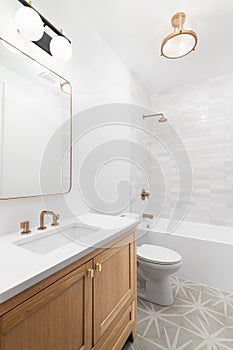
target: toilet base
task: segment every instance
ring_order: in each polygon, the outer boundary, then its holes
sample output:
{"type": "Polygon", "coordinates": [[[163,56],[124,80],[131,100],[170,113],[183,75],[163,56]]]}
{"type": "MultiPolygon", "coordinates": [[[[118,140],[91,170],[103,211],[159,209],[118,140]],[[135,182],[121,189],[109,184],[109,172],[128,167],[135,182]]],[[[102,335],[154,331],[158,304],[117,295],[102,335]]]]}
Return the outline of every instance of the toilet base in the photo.
{"type": "Polygon", "coordinates": [[[139,297],[143,298],[153,303],[163,306],[168,306],[172,304],[174,300],[172,287],[171,282],[169,276],[175,273],[179,270],[182,265],[182,259],[176,263],[166,264],[161,264],[149,261],[142,260],[138,256],[137,263],[137,275],[138,293],[139,297]]]}
{"type": "Polygon", "coordinates": [[[145,280],[139,276],[138,277],[138,296],[141,298],[153,303],[163,306],[168,306],[172,304],[174,300],[172,288],[170,280],[168,276],[166,277],[161,277],[157,278],[152,281],[145,280]]]}

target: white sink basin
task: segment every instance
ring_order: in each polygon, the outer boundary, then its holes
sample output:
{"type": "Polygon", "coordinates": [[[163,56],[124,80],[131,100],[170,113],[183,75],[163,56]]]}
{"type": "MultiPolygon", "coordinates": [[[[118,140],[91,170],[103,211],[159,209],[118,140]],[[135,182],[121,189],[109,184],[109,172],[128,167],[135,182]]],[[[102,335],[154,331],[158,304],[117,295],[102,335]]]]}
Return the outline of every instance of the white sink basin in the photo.
{"type": "Polygon", "coordinates": [[[86,238],[94,234],[101,229],[100,228],[81,224],[73,224],[63,227],[58,227],[51,231],[42,233],[38,231],[38,233],[34,236],[25,238],[14,242],[15,245],[35,253],[40,254],[46,254],[64,246],[72,243],[85,244],[86,238]]]}

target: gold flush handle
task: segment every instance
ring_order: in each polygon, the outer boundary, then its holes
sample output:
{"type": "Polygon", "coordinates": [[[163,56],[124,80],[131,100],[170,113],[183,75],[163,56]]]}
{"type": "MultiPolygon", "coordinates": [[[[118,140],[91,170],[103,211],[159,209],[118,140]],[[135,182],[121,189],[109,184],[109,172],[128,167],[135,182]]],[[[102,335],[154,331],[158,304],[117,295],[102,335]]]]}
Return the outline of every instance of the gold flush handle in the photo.
{"type": "Polygon", "coordinates": [[[94,278],[94,269],[90,268],[89,268],[87,272],[87,277],[90,278],[94,278]]]}
{"type": "Polygon", "coordinates": [[[96,263],[95,267],[95,271],[100,272],[102,271],[102,264],[100,263],[96,263]]]}
{"type": "Polygon", "coordinates": [[[31,231],[29,227],[30,226],[30,222],[29,221],[25,221],[20,223],[20,228],[22,229],[21,233],[22,235],[31,233],[31,231]]]}

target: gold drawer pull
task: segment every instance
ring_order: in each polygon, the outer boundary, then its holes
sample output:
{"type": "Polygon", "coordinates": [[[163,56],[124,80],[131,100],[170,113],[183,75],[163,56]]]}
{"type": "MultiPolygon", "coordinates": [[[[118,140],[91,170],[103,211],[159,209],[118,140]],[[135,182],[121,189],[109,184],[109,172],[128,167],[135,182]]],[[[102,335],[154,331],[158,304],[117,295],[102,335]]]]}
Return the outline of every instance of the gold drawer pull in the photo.
{"type": "Polygon", "coordinates": [[[88,278],[93,278],[94,276],[94,269],[90,268],[89,268],[87,272],[88,272],[87,275],[88,278]]]}
{"type": "Polygon", "coordinates": [[[95,268],[95,269],[97,272],[101,272],[102,271],[102,267],[101,263],[96,263],[95,268]]]}

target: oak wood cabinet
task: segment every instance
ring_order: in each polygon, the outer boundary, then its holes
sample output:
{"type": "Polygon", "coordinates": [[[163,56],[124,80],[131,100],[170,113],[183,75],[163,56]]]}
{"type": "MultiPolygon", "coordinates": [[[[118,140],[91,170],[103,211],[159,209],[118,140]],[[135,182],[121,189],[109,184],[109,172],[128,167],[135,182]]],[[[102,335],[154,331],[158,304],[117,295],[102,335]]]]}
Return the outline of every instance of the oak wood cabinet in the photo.
{"type": "Polygon", "coordinates": [[[136,249],[134,232],[131,231],[113,243],[112,247],[99,249],[84,258],[38,284],[34,287],[7,301],[5,305],[0,305],[0,350],[115,350],[120,350],[131,333],[133,339],[136,334],[136,249]]]}

